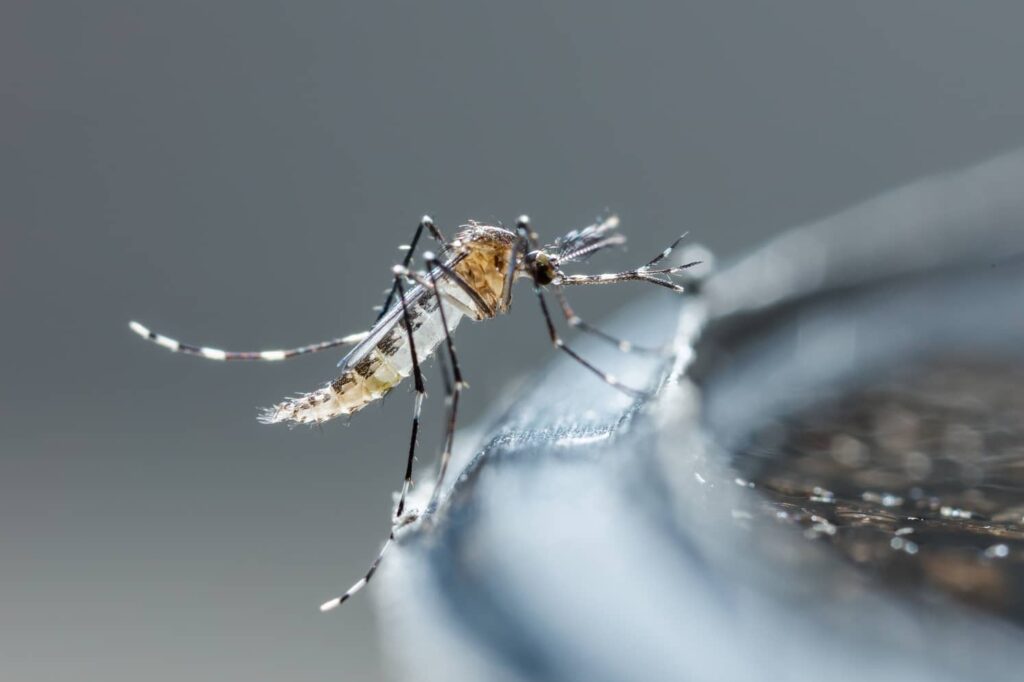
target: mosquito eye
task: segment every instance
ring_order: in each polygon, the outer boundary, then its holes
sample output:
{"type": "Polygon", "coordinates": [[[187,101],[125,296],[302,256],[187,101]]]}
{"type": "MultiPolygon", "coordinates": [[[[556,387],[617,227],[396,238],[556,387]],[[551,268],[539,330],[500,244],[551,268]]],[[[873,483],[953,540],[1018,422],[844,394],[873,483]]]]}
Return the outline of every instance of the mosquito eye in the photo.
{"type": "Polygon", "coordinates": [[[549,284],[554,278],[556,274],[553,262],[550,256],[542,251],[532,251],[527,254],[524,260],[534,279],[538,284],[543,285],[549,284]]]}

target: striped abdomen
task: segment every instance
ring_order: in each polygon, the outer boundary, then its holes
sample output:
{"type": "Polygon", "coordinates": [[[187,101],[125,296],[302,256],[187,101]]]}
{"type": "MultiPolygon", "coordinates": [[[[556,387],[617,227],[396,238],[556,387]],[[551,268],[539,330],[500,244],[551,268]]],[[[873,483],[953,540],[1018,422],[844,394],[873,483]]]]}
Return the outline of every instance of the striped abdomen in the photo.
{"type": "MultiPolygon", "coordinates": [[[[265,423],[289,422],[296,423],[319,423],[341,415],[348,415],[381,398],[412,373],[413,369],[407,330],[400,305],[396,305],[382,321],[380,327],[350,353],[342,364],[343,370],[339,377],[316,391],[284,401],[265,411],[259,419],[265,423]]],[[[433,294],[417,287],[406,296],[418,362],[423,363],[446,338],[437,301],[433,294]]],[[[463,317],[463,310],[445,298],[444,307],[445,318],[451,332],[463,317]]],[[[446,282],[438,282],[442,294],[463,298],[450,289],[446,282]]]]}

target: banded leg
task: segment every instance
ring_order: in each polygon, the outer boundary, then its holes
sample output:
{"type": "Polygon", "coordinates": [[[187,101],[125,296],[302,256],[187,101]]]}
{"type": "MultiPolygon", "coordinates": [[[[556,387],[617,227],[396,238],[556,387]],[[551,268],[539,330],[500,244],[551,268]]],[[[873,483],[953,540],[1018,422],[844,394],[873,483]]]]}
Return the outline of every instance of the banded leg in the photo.
{"type": "MultiPolygon", "coordinates": [[[[433,292],[438,305],[438,309],[445,335],[447,354],[451,362],[451,380],[448,376],[448,371],[444,364],[444,354],[438,357],[445,389],[447,410],[443,451],[441,455],[437,478],[427,508],[434,508],[439,498],[442,484],[451,458],[457,419],[459,401],[462,389],[466,387],[456,353],[444,310],[443,297],[437,286],[436,272],[441,270],[434,254],[426,251],[424,258],[429,271],[427,275],[405,271],[404,273],[425,288],[433,292]]],[[[457,274],[453,273],[449,277],[459,278],[457,274]]]]}
{"type": "Polygon", "coordinates": [[[402,284],[403,274],[406,270],[404,266],[395,266],[394,273],[396,288],[403,314],[403,322],[406,329],[412,363],[415,393],[414,412],[408,457],[402,489],[396,509],[395,516],[395,522],[402,518],[409,489],[411,485],[422,404],[426,394],[421,370],[415,345],[413,329],[407,303],[405,299],[405,290],[402,284]]]}
{"type": "Polygon", "coordinates": [[[646,392],[631,388],[620,383],[614,376],[604,372],[586,360],[565,344],[558,334],[545,301],[541,287],[535,284],[534,288],[545,320],[551,341],[555,348],[563,351],[610,386],[614,387],[633,399],[646,396],[646,392]]]}
{"type": "Polygon", "coordinates": [[[439,500],[442,485],[451,459],[457,419],[459,401],[461,392],[467,385],[464,380],[458,361],[454,345],[447,322],[441,297],[434,272],[438,262],[434,254],[428,252],[424,254],[428,269],[431,287],[437,301],[445,334],[446,345],[452,368],[452,381],[446,397],[448,411],[444,442],[444,446],[441,457],[436,481],[427,509],[434,508],[439,500]]]}
{"type": "MultiPolygon", "coordinates": [[[[408,245],[404,245],[400,248],[405,251],[405,256],[403,260],[402,267],[407,269],[412,261],[417,244],[426,229],[430,234],[443,248],[447,248],[448,243],[429,215],[424,215],[416,229],[412,240],[408,245]]],[[[390,307],[398,290],[397,282],[394,282],[388,292],[384,305],[380,307],[378,316],[376,322],[380,320],[390,307]]]]}
{"type": "Polygon", "coordinates": [[[561,287],[553,287],[553,292],[559,303],[569,326],[607,341],[623,352],[632,352],[656,355],[663,355],[666,351],[663,349],[638,346],[627,340],[621,339],[605,332],[587,323],[578,316],[571,307],[561,287]]]}
{"type": "Polygon", "coordinates": [[[669,256],[686,235],[684,234],[677,239],[666,249],[646,264],[634,270],[624,272],[595,275],[560,275],[551,283],[556,286],[588,285],[595,284],[609,284],[627,281],[644,281],[671,289],[677,292],[684,292],[686,288],[671,281],[670,277],[700,263],[700,261],[694,261],[678,266],[663,268],[653,268],[669,256]],[[657,275],[664,275],[664,278],[657,275]]]}
{"type": "Polygon", "coordinates": [[[215,348],[187,344],[150,330],[138,322],[132,321],[128,325],[138,335],[171,351],[221,361],[246,360],[277,361],[341,346],[357,344],[366,338],[370,332],[363,332],[316,343],[288,349],[253,351],[227,351],[215,348]]]}
{"type": "MultiPolygon", "coordinates": [[[[535,284],[534,289],[539,301],[551,341],[556,348],[562,350],[609,385],[623,392],[630,397],[643,397],[645,393],[621,384],[614,376],[600,370],[566,345],[557,333],[541,288],[535,284]]],[[[594,334],[614,344],[622,350],[632,350],[632,345],[605,333],[585,323],[574,313],[559,286],[559,281],[551,282],[569,325],[594,334]]],[[[538,249],[539,241],[537,233],[533,230],[528,217],[523,214],[517,222],[518,241],[512,252],[527,246],[538,249]]],[[[615,244],[620,244],[625,240],[613,235],[571,254],[569,259],[584,256],[600,248],[615,244]]],[[[601,234],[618,227],[618,216],[613,216],[594,228],[596,233],[601,234]]],[[[681,236],[673,245],[647,266],[665,258],[682,238],[681,236]]]]}
{"type": "Polygon", "coordinates": [[[388,537],[377,556],[371,564],[366,574],[340,596],[329,600],[319,606],[320,612],[327,612],[336,608],[356,594],[369,583],[379,566],[383,558],[395,540],[396,532],[403,527],[415,521],[415,517],[410,516],[395,522],[388,537]]]}
{"type": "MultiPolygon", "coordinates": [[[[395,532],[419,518],[416,514],[403,515],[405,501],[411,479],[412,467],[422,401],[424,394],[422,376],[415,349],[403,287],[400,281],[400,277],[409,276],[432,289],[438,301],[443,326],[445,330],[449,356],[452,362],[453,381],[449,381],[446,369],[442,368],[446,391],[451,398],[444,452],[449,456],[442,456],[442,468],[431,499],[431,505],[435,502],[451,450],[459,392],[464,385],[445,317],[441,300],[436,284],[436,278],[431,271],[430,282],[421,276],[409,272],[405,266],[395,266],[397,291],[401,298],[404,320],[409,333],[410,349],[413,360],[413,370],[417,396],[411,442],[405,480],[390,534],[365,575],[340,596],[324,602],[320,607],[321,612],[331,611],[352,597],[367,585],[377,570],[383,558],[395,541],[395,532]]],[[[434,261],[433,254],[427,254],[429,262],[434,261]]]]}

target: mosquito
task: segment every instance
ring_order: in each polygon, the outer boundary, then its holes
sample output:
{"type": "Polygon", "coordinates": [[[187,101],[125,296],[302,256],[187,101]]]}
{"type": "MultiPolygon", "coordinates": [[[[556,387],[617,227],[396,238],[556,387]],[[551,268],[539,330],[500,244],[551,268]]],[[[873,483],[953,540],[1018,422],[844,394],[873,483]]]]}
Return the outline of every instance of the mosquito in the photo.
{"type": "Polygon", "coordinates": [[[338,364],[339,376],[316,390],[287,399],[261,412],[260,422],[317,425],[341,415],[349,415],[382,398],[411,374],[415,393],[412,426],[403,483],[394,508],[391,533],[365,575],[340,596],[321,604],[320,611],[329,611],[342,604],[368,584],[396,536],[397,531],[419,519],[420,513],[406,509],[412,478],[422,406],[426,396],[422,365],[444,344],[446,350],[438,356],[445,392],[446,414],[443,448],[431,497],[426,509],[435,509],[452,453],[460,396],[466,386],[451,335],[462,319],[487,320],[510,311],[514,282],[523,277],[531,281],[552,345],[609,385],[636,399],[645,392],[626,385],[589,362],[564,342],[556,328],[544,293],[553,294],[568,325],[609,342],[624,352],[657,352],[636,346],[583,322],[570,306],[564,291],[566,287],[611,284],[630,281],[646,282],[681,293],[686,289],[672,278],[700,261],[674,266],[663,265],[685,234],[647,263],[631,271],[593,275],[564,273],[563,264],[582,261],[598,251],[625,243],[625,236],[616,231],[620,219],[613,215],[542,247],[527,215],[521,216],[513,229],[470,221],[448,242],[429,215],[422,218],[405,250],[404,262],[392,268],[392,283],[377,319],[368,331],[289,349],[238,352],[187,344],[155,332],[135,321],[129,322],[132,331],[169,350],[219,361],[247,360],[278,361],[343,346],[354,346],[338,364]],[[417,245],[425,233],[439,244],[439,253],[423,251],[424,271],[410,271],[417,245]]]}

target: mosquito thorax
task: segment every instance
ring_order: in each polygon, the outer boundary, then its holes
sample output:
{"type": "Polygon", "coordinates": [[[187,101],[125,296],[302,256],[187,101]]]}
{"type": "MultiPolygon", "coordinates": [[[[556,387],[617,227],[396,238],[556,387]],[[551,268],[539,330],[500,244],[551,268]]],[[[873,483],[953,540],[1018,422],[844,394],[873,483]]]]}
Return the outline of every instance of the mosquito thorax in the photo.
{"type": "Polygon", "coordinates": [[[532,277],[537,284],[542,285],[550,284],[554,280],[558,273],[557,268],[557,260],[545,252],[540,250],[535,250],[528,253],[525,257],[524,262],[532,277]]]}

